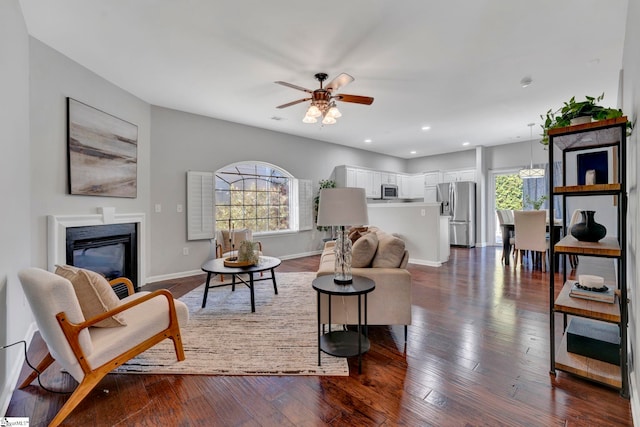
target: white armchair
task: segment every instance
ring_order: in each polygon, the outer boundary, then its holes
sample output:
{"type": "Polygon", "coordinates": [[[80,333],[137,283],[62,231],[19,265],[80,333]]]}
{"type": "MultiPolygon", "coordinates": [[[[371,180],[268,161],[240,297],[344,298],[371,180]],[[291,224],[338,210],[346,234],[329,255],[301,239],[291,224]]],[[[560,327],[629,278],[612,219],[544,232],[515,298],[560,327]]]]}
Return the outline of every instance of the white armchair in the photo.
{"type": "MultiPolygon", "coordinates": [[[[96,316],[86,319],[72,283],[64,277],[39,268],[29,268],[19,272],[19,278],[40,332],[49,352],[36,367],[41,373],[55,361],[80,384],[48,425],[58,426],[108,373],[128,360],[167,338],[173,341],[177,359],[181,361],[185,358],[180,335],[180,325],[185,325],[188,320],[188,309],[184,303],[174,300],[169,291],[141,292],[128,296],[119,302],[115,308],[109,309],[96,316]],[[97,323],[115,316],[125,325],[114,327],[95,327],[97,323]]],[[[18,387],[25,388],[39,375],[34,371],[18,387]]]]}

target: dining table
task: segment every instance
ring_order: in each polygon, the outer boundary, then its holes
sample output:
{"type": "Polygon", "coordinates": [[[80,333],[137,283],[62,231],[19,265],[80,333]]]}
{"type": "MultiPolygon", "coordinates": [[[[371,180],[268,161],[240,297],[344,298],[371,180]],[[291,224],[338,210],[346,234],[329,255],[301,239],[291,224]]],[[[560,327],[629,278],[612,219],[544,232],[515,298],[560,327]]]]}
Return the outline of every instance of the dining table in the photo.
{"type": "MultiPolygon", "coordinates": [[[[506,222],[501,224],[500,224],[502,231],[503,246],[505,265],[509,265],[511,244],[510,243],[510,238],[514,236],[515,230],[515,224],[512,222],[506,222]]],[[[564,228],[561,220],[557,219],[554,222],[553,227],[550,226],[548,221],[546,231],[550,233],[551,244],[557,243],[562,237],[564,228]],[[550,232],[550,228],[553,230],[550,232]]],[[[558,262],[558,258],[556,256],[556,263],[558,262]]]]}

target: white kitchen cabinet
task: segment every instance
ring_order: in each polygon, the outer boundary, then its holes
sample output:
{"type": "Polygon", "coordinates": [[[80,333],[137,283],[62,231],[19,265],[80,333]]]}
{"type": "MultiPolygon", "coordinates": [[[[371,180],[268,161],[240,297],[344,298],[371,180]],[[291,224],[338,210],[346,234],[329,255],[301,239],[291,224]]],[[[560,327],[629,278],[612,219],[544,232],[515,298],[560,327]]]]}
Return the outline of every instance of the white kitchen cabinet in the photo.
{"type": "Polygon", "coordinates": [[[441,182],[441,175],[440,171],[433,171],[431,172],[427,172],[423,174],[424,185],[427,186],[435,186],[441,182]]]}
{"type": "Polygon", "coordinates": [[[465,170],[460,170],[442,171],[442,182],[470,181],[475,182],[476,176],[475,169],[463,169],[465,170]]]}

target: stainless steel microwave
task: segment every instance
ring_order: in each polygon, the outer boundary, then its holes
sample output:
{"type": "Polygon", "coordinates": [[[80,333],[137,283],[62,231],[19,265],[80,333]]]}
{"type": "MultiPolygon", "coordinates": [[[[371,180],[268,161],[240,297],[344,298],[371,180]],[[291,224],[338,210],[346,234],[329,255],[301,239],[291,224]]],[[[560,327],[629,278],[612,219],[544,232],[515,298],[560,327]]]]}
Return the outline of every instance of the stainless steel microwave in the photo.
{"type": "Polygon", "coordinates": [[[381,187],[381,198],[384,199],[397,199],[398,197],[398,186],[394,184],[382,184],[381,187]]]}

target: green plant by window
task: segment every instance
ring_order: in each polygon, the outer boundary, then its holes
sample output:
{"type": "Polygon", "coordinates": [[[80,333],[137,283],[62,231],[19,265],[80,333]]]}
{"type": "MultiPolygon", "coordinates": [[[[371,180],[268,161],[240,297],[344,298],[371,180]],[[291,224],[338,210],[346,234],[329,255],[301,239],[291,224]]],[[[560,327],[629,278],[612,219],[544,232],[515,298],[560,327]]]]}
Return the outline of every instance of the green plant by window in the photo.
{"type": "MultiPolygon", "coordinates": [[[[568,126],[571,124],[571,120],[580,117],[584,117],[588,116],[597,121],[622,117],[623,113],[621,109],[603,107],[597,104],[604,98],[604,93],[597,97],[585,96],[585,101],[576,102],[575,97],[573,97],[555,112],[551,108],[544,114],[540,116],[543,121],[542,127],[543,131],[542,138],[540,142],[544,145],[549,145],[549,140],[548,133],[549,129],[568,126]]],[[[630,135],[632,128],[631,122],[627,122],[627,134],[630,135]]]]}
{"type": "MultiPolygon", "coordinates": [[[[317,224],[317,219],[319,204],[320,190],[327,188],[336,188],[336,183],[332,180],[320,180],[318,192],[314,199],[314,212],[317,224]]],[[[323,231],[330,230],[331,227],[323,226],[317,226],[317,231],[323,231]]]]}

